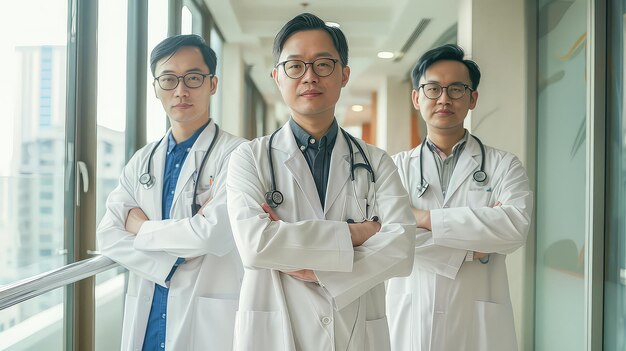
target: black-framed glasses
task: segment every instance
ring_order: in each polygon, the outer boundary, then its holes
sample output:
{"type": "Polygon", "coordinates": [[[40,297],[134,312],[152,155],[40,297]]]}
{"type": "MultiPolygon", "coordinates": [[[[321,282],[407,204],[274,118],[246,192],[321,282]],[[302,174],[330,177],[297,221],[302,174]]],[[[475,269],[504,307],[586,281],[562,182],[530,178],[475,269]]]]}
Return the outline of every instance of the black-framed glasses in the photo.
{"type": "Polygon", "coordinates": [[[447,86],[443,86],[437,83],[426,83],[421,85],[417,88],[423,90],[425,96],[430,99],[438,99],[442,94],[444,89],[446,89],[448,97],[451,99],[458,99],[462,98],[467,90],[472,91],[474,90],[467,85],[460,83],[454,83],[447,86]]]}
{"type": "Polygon", "coordinates": [[[206,77],[213,77],[213,74],[192,73],[188,73],[182,76],[178,76],[173,74],[164,74],[160,76],[155,78],[155,79],[162,90],[172,90],[176,89],[181,79],[188,88],[199,88],[203,84],[206,77]]]}
{"type": "Polygon", "coordinates": [[[331,75],[334,71],[336,64],[339,60],[331,58],[319,58],[311,62],[307,62],[300,60],[288,60],[278,63],[275,67],[277,68],[282,65],[286,75],[292,79],[300,79],[306,72],[310,64],[315,74],[320,77],[325,77],[331,75]]]}

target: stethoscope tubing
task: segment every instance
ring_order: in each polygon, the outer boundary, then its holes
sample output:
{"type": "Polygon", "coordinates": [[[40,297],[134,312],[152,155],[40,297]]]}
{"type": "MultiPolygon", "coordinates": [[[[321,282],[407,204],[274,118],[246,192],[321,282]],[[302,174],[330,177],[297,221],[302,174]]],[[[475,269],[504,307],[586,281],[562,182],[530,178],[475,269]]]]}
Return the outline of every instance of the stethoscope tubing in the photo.
{"type": "MultiPolygon", "coordinates": [[[[360,213],[363,217],[363,220],[371,220],[376,217],[368,218],[367,215],[367,208],[364,210],[356,198],[355,170],[359,168],[364,168],[369,174],[372,183],[375,183],[375,175],[373,169],[369,160],[363,149],[356,139],[342,128],[339,128],[347,143],[350,155],[350,175],[356,202],[360,213]],[[353,148],[352,143],[356,145],[363,158],[364,163],[355,163],[353,148]]],[[[274,171],[273,160],[271,149],[273,144],[273,140],[276,134],[282,127],[272,133],[269,139],[268,146],[268,157],[270,172],[271,190],[265,194],[266,201],[270,207],[275,208],[283,202],[283,196],[281,192],[277,190],[274,171]],[[280,199],[280,201],[275,201],[275,199],[280,199]]],[[[374,192],[374,205],[376,202],[376,192],[374,192]]]]}
{"type": "MultiPolygon", "coordinates": [[[[487,179],[487,175],[484,170],[486,154],[484,145],[480,139],[474,135],[470,134],[478,143],[481,150],[481,161],[479,170],[475,171],[472,176],[476,183],[484,183],[487,179]]],[[[419,161],[420,171],[420,181],[418,187],[418,198],[421,198],[424,193],[429,186],[429,185],[425,180],[423,174],[423,150],[426,146],[427,137],[425,137],[420,147],[419,161]]]]}
{"type": "MultiPolygon", "coordinates": [[[[197,181],[194,179],[194,193],[191,204],[192,208],[192,214],[195,215],[200,207],[196,202],[197,198],[197,191],[199,183],[199,179],[201,179],[201,176],[209,156],[215,145],[219,135],[219,126],[215,123],[215,130],[213,139],[210,144],[202,160],[196,176],[197,181]]],[[[146,172],[139,176],[139,183],[147,189],[152,188],[155,182],[154,180],[154,176],[150,174],[153,157],[157,149],[162,141],[165,137],[165,136],[159,140],[152,149],[149,156],[147,165],[146,172]]]]}

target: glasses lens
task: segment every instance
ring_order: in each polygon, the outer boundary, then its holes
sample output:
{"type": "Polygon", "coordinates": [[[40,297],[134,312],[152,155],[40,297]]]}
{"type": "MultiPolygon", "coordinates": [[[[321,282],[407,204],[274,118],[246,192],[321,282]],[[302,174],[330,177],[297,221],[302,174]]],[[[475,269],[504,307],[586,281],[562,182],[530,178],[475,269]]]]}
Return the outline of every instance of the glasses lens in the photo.
{"type": "Polygon", "coordinates": [[[184,79],[185,85],[190,88],[196,88],[200,87],[203,83],[205,77],[201,74],[194,73],[190,73],[186,75],[185,74],[184,79]]]}
{"type": "Polygon", "coordinates": [[[318,76],[323,77],[329,76],[333,71],[335,66],[335,62],[331,59],[327,58],[322,58],[315,60],[313,63],[313,67],[314,71],[318,76]]]}
{"type": "Polygon", "coordinates": [[[284,69],[287,76],[294,79],[301,77],[304,73],[305,71],[305,67],[306,67],[304,62],[299,60],[289,60],[284,63],[284,69]]]}
{"type": "Polygon", "coordinates": [[[178,79],[177,76],[169,74],[165,74],[157,78],[158,83],[161,88],[165,90],[170,90],[175,89],[178,83],[178,79]]]}
{"type": "Polygon", "coordinates": [[[465,86],[461,84],[452,84],[447,87],[447,91],[448,95],[451,99],[458,99],[462,97],[465,93],[465,86]]]}
{"type": "Polygon", "coordinates": [[[442,93],[442,88],[439,84],[433,83],[423,84],[423,91],[426,97],[432,99],[437,99],[442,93]]]}

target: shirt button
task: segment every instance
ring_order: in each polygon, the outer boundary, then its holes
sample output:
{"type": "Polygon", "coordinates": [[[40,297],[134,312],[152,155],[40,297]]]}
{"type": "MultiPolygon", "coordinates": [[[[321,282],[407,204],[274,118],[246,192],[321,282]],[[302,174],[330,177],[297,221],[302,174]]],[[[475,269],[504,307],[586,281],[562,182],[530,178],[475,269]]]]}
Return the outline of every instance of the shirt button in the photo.
{"type": "Polygon", "coordinates": [[[176,191],[171,191],[172,196],[175,192],[176,191]]]}
{"type": "Polygon", "coordinates": [[[175,164],[175,167],[178,168],[179,168],[179,164],[175,164]]]}
{"type": "Polygon", "coordinates": [[[160,345],[160,346],[163,350],[165,348],[165,344],[162,342],[160,345]]]}
{"type": "Polygon", "coordinates": [[[166,318],[166,314],[164,313],[161,315],[162,319],[165,319],[166,318]]]}
{"type": "Polygon", "coordinates": [[[300,150],[303,151],[305,151],[306,147],[307,146],[302,145],[301,147],[300,145],[300,150]]]}
{"type": "Polygon", "coordinates": [[[315,142],[316,142],[314,138],[311,138],[309,141],[310,144],[315,144],[315,142]]]}
{"type": "Polygon", "coordinates": [[[331,324],[332,320],[331,318],[326,316],[321,319],[321,322],[325,325],[331,324]]]}

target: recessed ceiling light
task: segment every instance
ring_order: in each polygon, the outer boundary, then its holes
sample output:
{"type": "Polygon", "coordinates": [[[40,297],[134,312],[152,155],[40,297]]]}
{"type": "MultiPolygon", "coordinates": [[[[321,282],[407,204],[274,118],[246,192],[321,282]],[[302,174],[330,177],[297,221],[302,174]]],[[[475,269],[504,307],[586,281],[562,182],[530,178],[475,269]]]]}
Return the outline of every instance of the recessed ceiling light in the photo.
{"type": "Polygon", "coordinates": [[[383,51],[379,52],[378,52],[377,56],[380,58],[385,59],[390,59],[394,57],[395,56],[393,52],[383,51]]]}
{"type": "Polygon", "coordinates": [[[352,111],[356,112],[360,112],[364,110],[364,107],[361,105],[356,104],[351,107],[352,111]]]}
{"type": "Polygon", "coordinates": [[[340,24],[335,22],[325,22],[326,25],[330,27],[333,27],[340,28],[340,24]]]}

